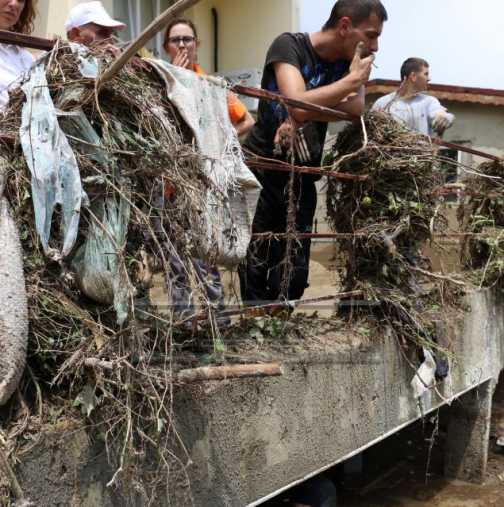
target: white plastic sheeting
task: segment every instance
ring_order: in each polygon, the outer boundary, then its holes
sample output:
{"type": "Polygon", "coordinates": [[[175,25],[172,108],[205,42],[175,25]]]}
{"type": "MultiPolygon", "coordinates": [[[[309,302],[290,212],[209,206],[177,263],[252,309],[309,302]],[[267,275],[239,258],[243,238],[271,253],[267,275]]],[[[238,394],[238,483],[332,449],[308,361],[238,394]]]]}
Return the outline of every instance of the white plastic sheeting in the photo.
{"type": "Polygon", "coordinates": [[[22,110],[22,124],[20,130],[21,145],[32,177],[31,184],[36,226],[45,254],[55,260],[68,256],[74,245],[77,237],[81,206],[86,197],[82,187],[77,161],[66,137],[59,126],[56,111],[49,90],[45,70],[45,61],[41,60],[33,69],[29,79],[22,87],[27,99],[22,110]],[[63,236],[63,245],[58,248],[51,248],[49,244],[53,215],[57,205],[61,205],[61,228],[63,236]]]}

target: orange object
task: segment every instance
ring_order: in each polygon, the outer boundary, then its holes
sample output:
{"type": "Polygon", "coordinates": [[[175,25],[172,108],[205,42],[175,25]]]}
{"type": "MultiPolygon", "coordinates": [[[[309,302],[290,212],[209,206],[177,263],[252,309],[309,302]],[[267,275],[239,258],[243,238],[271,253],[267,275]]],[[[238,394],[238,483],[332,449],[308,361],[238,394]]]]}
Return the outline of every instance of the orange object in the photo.
{"type": "Polygon", "coordinates": [[[233,125],[235,125],[241,122],[245,116],[247,112],[247,110],[245,106],[238,98],[233,92],[228,92],[227,97],[229,116],[231,121],[233,125]]]}
{"type": "Polygon", "coordinates": [[[172,199],[175,193],[175,188],[171,183],[167,182],[165,182],[164,185],[164,195],[165,199],[170,200],[172,199]]]}
{"type": "MultiPolygon", "coordinates": [[[[241,102],[235,94],[229,91],[227,95],[228,108],[229,116],[232,124],[235,125],[241,122],[245,116],[247,112],[245,105],[241,102]]],[[[206,74],[202,68],[197,64],[193,64],[192,69],[196,74],[200,75],[204,75],[206,74]]]]}

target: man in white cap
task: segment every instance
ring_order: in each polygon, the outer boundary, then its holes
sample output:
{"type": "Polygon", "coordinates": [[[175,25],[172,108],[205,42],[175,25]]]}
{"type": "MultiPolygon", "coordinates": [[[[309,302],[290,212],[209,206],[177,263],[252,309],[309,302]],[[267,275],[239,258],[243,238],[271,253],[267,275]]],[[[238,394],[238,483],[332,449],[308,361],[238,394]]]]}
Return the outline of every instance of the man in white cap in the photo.
{"type": "Polygon", "coordinates": [[[115,31],[119,31],[124,29],[126,25],[123,23],[113,19],[107,12],[100,1],[92,1],[79,4],[72,9],[65,23],[65,28],[67,32],[67,36],[70,41],[77,42],[86,45],[103,42],[111,39],[115,31]]]}

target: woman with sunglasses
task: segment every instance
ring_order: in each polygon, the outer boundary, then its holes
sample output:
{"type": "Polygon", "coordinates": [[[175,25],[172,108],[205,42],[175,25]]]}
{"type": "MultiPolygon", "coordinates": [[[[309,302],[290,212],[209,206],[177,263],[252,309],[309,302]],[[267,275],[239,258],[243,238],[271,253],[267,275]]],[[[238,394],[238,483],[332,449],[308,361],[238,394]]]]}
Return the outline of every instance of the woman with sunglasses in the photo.
{"type": "MultiPolygon", "coordinates": [[[[28,71],[33,63],[33,58],[29,51],[13,44],[4,44],[0,43],[0,111],[4,109],[7,105],[9,100],[8,91],[18,85],[21,77],[28,71]]],[[[31,33],[35,16],[35,8],[36,0],[0,0],[0,30],[6,30],[26,34],[31,33]]]]}
{"type": "MultiPolygon", "coordinates": [[[[175,18],[168,26],[165,33],[164,48],[169,57],[172,64],[191,70],[201,75],[206,74],[203,70],[197,63],[197,52],[200,42],[198,39],[196,26],[190,19],[182,18],[175,18]]],[[[254,126],[254,120],[246,108],[239,100],[234,93],[228,92],[228,107],[230,119],[240,137],[245,134],[254,126]]]]}
{"type": "MultiPolygon", "coordinates": [[[[200,75],[204,74],[203,70],[197,63],[197,49],[199,45],[196,26],[191,20],[184,18],[176,18],[168,26],[165,33],[164,48],[172,64],[195,72],[200,75]]],[[[183,316],[190,315],[195,312],[192,306],[190,286],[185,268],[177,258],[170,259],[172,270],[172,279],[170,285],[175,288],[172,295],[175,312],[183,316]]],[[[219,310],[224,310],[224,293],[219,272],[217,266],[209,266],[202,259],[192,258],[194,268],[200,281],[204,286],[208,300],[219,310]]],[[[228,92],[228,105],[229,117],[239,136],[246,134],[254,124],[254,120],[246,108],[238,99],[235,94],[228,92]]],[[[229,326],[230,322],[228,317],[217,318],[217,324],[221,327],[229,326]]],[[[170,187],[164,191],[170,195],[176,190],[170,187]]]]}

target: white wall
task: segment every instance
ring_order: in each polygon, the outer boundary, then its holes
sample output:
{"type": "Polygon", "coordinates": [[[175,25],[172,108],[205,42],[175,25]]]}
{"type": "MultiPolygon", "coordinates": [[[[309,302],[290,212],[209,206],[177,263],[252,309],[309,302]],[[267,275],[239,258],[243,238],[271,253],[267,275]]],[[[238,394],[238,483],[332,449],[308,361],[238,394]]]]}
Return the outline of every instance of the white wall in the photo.
{"type": "Polygon", "coordinates": [[[475,148],[492,153],[500,155],[504,153],[504,106],[489,106],[473,104],[456,103],[444,102],[445,107],[457,117],[453,127],[446,132],[445,139],[449,141],[469,141],[470,145],[475,148]]]}

